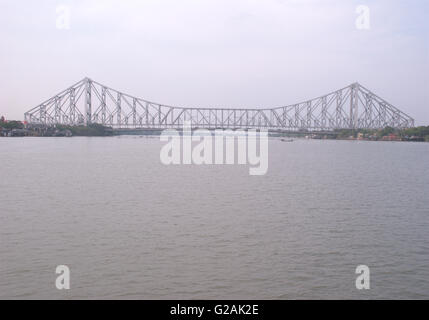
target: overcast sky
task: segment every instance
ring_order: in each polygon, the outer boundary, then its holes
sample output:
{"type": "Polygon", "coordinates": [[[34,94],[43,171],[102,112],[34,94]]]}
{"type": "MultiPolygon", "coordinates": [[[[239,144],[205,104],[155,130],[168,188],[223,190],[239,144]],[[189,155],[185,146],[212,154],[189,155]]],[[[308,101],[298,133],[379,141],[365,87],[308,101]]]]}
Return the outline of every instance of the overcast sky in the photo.
{"type": "Polygon", "coordinates": [[[425,0],[246,0],[183,0],[135,1],[131,0],[39,1],[30,0],[24,1],[0,0],[0,113],[11,119],[23,119],[23,113],[86,76],[119,90],[143,98],[171,105],[195,107],[273,107],[295,103],[333,91],[357,81],[416,119],[417,124],[429,124],[429,1],[425,0]],[[370,10],[370,30],[356,29],[357,5],[367,5],[370,10]],[[56,28],[62,11],[58,14],[56,9],[63,4],[70,7],[70,29],[56,28]]]}

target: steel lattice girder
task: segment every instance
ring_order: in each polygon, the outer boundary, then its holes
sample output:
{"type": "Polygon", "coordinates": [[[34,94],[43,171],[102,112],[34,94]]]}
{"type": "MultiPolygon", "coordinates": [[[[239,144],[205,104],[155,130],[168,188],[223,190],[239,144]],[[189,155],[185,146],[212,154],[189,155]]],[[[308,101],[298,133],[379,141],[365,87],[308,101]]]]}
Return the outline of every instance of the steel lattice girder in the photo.
{"type": "Polygon", "coordinates": [[[395,128],[406,128],[414,126],[414,119],[359,84],[355,83],[341,89],[317,98],[297,104],[269,109],[202,108],[173,107],[152,102],[129,95],[103,85],[88,78],[85,78],[72,86],[25,113],[25,120],[31,124],[56,125],[54,124],[79,125],[97,123],[116,128],[181,128],[185,122],[190,123],[193,128],[213,128],[248,129],[252,128],[295,131],[299,130],[316,131],[322,131],[340,129],[377,129],[389,126],[395,128]]]}

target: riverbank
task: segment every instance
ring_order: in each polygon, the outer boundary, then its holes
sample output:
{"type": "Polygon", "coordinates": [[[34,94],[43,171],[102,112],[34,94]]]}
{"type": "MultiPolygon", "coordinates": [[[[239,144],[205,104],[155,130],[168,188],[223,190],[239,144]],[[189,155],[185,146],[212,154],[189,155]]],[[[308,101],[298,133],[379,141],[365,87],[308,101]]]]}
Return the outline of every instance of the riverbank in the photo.
{"type": "Polygon", "coordinates": [[[26,136],[45,137],[61,137],[84,136],[110,136],[114,135],[113,129],[108,127],[103,126],[98,124],[92,124],[88,126],[74,126],[58,125],[50,127],[42,126],[30,126],[22,124],[11,128],[0,127],[0,136],[7,137],[22,137],[26,136]]]}
{"type": "Polygon", "coordinates": [[[343,129],[325,133],[314,133],[310,134],[302,133],[298,133],[290,134],[286,133],[280,136],[288,136],[303,137],[309,139],[319,139],[342,140],[351,140],[374,141],[394,141],[417,142],[429,142],[429,126],[420,126],[420,127],[401,129],[396,129],[391,127],[387,127],[383,129],[343,129]]]}
{"type": "MultiPolygon", "coordinates": [[[[36,136],[43,137],[61,137],[84,136],[102,136],[125,135],[156,135],[161,134],[163,129],[115,129],[94,123],[87,126],[83,125],[76,126],[64,125],[59,125],[49,126],[29,124],[19,121],[5,121],[3,117],[0,121],[0,137],[36,136]]],[[[396,129],[391,127],[387,127],[383,129],[341,129],[324,132],[317,132],[311,133],[303,131],[279,132],[274,131],[269,133],[271,137],[298,137],[312,139],[351,140],[382,141],[399,141],[422,142],[429,142],[429,126],[421,126],[417,127],[404,129],[396,129]]]]}

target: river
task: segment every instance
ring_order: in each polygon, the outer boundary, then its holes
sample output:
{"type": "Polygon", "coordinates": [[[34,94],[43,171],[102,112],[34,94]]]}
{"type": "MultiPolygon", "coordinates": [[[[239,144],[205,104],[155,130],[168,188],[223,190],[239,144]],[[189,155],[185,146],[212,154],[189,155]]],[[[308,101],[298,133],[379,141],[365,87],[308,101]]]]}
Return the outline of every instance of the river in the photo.
{"type": "Polygon", "coordinates": [[[33,138],[0,138],[0,299],[276,299],[429,299],[429,143],[308,140],[302,139],[286,142],[272,138],[269,143],[269,167],[266,175],[250,176],[247,165],[163,165],[160,160],[160,150],[163,144],[157,137],[121,136],[115,137],[33,138]],[[59,290],[55,287],[56,265],[67,265],[70,270],[70,290],[59,290]],[[370,270],[370,290],[357,290],[355,269],[358,265],[367,265],[370,270]]]}

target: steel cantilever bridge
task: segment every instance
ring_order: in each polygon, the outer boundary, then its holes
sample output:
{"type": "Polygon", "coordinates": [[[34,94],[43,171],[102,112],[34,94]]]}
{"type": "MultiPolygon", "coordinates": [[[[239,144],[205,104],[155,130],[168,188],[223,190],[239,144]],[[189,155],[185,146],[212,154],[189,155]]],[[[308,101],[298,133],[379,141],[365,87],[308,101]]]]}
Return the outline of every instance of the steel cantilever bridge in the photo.
{"type": "Polygon", "coordinates": [[[50,126],[58,124],[69,125],[88,125],[95,123],[119,129],[181,128],[185,122],[191,124],[192,128],[198,128],[249,129],[253,128],[284,131],[330,131],[338,129],[376,129],[388,126],[396,128],[406,128],[414,126],[414,120],[409,116],[358,83],[352,84],[346,87],[320,97],[295,104],[267,109],[212,108],[191,108],[165,105],[137,98],[106,86],[90,79],[85,78],[34,108],[25,113],[25,120],[30,124],[34,124],[50,126]]]}

